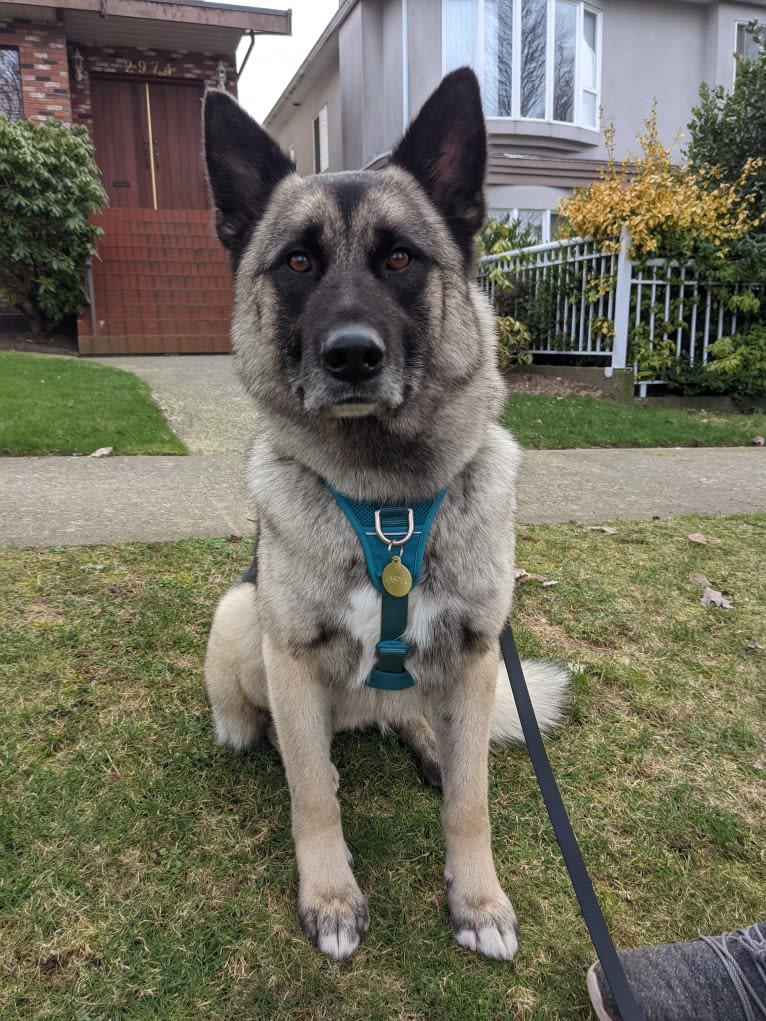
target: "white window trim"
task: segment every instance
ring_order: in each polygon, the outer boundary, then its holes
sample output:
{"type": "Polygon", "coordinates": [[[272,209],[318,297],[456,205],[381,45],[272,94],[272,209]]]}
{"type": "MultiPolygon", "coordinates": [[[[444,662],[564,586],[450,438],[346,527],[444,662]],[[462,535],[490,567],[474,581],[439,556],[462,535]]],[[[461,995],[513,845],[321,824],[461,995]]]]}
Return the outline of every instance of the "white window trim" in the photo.
{"type": "MultiPolygon", "coordinates": [[[[516,120],[535,123],[551,123],[572,126],[589,130],[599,130],[598,113],[601,105],[602,53],[602,12],[581,0],[574,0],[577,14],[575,48],[574,118],[571,122],[553,119],[553,95],[554,75],[553,60],[547,58],[554,51],[555,35],[555,0],[547,0],[548,7],[546,25],[546,116],[542,118],[522,117],[520,77],[521,61],[521,0],[514,0],[513,19],[512,56],[513,80],[511,92],[512,111],[510,116],[487,115],[499,120],[516,120]],[[595,17],[596,29],[596,87],[586,89],[582,83],[582,47],[584,14],[586,10],[595,17]],[[583,95],[586,91],[595,96],[596,124],[586,123],[583,117],[583,95]]],[[[485,0],[474,0],[476,16],[475,49],[472,65],[481,83],[484,76],[484,46],[485,0]]],[[[442,77],[448,72],[446,43],[448,23],[447,0],[442,0],[441,8],[442,22],[442,77]]]]}
{"type": "Polygon", "coordinates": [[[329,129],[327,104],[323,104],[312,123],[312,143],[314,162],[314,172],[318,174],[327,171],[329,167],[329,129]]]}

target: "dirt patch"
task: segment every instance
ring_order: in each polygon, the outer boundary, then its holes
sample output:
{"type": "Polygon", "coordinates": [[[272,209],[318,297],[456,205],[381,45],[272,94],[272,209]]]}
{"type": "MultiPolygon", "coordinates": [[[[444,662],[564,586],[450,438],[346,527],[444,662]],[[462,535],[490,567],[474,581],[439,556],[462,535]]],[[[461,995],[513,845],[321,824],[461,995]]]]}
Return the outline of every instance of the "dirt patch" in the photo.
{"type": "Polygon", "coordinates": [[[572,396],[595,397],[605,397],[604,391],[593,385],[560,376],[555,376],[512,370],[505,375],[510,394],[536,394],[563,397],[572,396]]]}
{"type": "Polygon", "coordinates": [[[76,339],[63,336],[56,336],[48,340],[35,340],[28,334],[20,334],[16,333],[4,334],[0,333],[0,350],[45,354],[78,356],[78,348],[76,339]]]}

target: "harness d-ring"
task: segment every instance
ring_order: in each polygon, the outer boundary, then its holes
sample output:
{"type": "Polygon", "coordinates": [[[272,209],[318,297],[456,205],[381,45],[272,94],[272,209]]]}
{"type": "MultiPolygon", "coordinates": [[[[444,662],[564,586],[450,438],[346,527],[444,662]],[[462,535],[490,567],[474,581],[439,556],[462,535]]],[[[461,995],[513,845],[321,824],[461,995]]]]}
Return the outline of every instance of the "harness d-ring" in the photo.
{"type": "Polygon", "coordinates": [[[406,533],[403,537],[394,539],[390,538],[383,533],[381,526],[381,512],[379,509],[374,511],[374,522],[376,534],[380,540],[388,546],[389,552],[393,546],[403,547],[413,535],[415,526],[414,517],[414,512],[412,508],[407,508],[408,520],[408,529],[406,533]]]}

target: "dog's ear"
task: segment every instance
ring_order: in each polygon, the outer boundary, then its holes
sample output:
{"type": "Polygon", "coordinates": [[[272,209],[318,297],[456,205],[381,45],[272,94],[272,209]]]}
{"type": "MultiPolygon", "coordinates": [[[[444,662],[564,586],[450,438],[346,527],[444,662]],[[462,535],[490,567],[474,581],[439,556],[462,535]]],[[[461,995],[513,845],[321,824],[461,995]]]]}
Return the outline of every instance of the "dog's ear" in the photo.
{"type": "Polygon", "coordinates": [[[425,104],[392,155],[392,163],[401,166],[416,178],[445,218],[467,261],[473,258],[473,238],[482,225],[484,217],[483,185],[487,158],[486,132],[478,83],[475,74],[468,68],[461,68],[447,75],[425,104]]]}
{"type": "Polygon", "coordinates": [[[221,90],[209,90],[205,96],[204,109],[204,143],[207,174],[216,214],[216,229],[220,241],[229,252],[235,267],[247,243],[252,227],[264,212],[271,191],[281,179],[295,171],[295,165],[265,130],[231,97],[221,90]]]}

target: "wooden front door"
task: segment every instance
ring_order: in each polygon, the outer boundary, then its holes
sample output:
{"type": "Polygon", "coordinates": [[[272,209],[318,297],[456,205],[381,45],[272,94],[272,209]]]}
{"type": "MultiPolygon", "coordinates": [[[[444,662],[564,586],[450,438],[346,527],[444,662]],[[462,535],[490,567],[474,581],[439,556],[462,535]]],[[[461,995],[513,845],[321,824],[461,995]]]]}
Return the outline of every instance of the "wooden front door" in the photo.
{"type": "Polygon", "coordinates": [[[112,208],[202,209],[208,206],[202,159],[201,116],[202,85],[191,82],[165,82],[95,76],[91,82],[94,144],[103,182],[112,208]]]}

